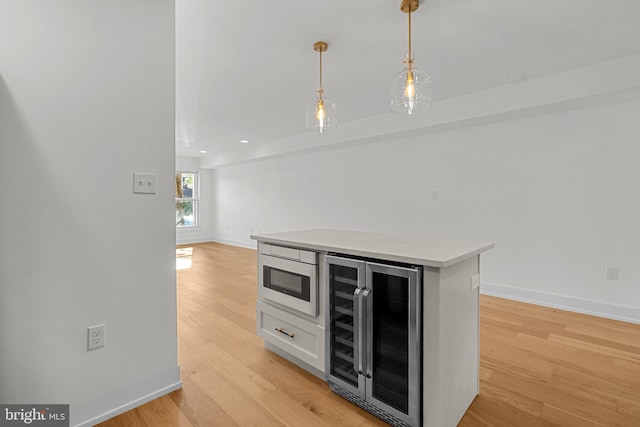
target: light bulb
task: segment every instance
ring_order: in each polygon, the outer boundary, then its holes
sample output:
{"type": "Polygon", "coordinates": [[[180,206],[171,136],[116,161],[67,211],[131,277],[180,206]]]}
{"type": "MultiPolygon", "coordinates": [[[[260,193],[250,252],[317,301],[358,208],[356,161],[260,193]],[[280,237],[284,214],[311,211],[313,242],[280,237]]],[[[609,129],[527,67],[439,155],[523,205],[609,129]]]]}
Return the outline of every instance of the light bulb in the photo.
{"type": "Polygon", "coordinates": [[[313,101],[306,105],[305,116],[306,128],[322,133],[327,130],[331,130],[336,129],[336,107],[333,102],[324,98],[322,94],[322,89],[317,90],[317,94],[313,101]]]}
{"type": "Polygon", "coordinates": [[[407,77],[405,86],[404,91],[404,97],[409,99],[410,100],[414,99],[416,93],[414,81],[413,71],[409,70],[407,73],[407,77]]]}
{"type": "Polygon", "coordinates": [[[326,111],[324,105],[323,99],[319,99],[317,104],[316,111],[316,119],[322,124],[324,121],[326,117],[326,111]]]}

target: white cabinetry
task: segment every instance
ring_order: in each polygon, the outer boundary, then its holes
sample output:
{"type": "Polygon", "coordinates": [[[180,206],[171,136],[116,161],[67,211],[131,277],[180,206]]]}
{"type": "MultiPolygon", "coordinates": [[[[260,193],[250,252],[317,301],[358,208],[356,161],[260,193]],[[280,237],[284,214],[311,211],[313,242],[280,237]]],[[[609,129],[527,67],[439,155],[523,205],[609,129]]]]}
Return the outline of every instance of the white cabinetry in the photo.
{"type": "Polygon", "coordinates": [[[325,328],[324,273],[317,265],[323,265],[325,254],[293,247],[259,243],[258,259],[258,300],[256,306],[256,327],[257,335],[264,339],[264,347],[309,371],[319,377],[324,379],[325,363],[325,328]],[[299,287],[312,288],[307,291],[298,293],[299,287]],[[301,283],[284,276],[302,278],[301,283]]]}
{"type": "Polygon", "coordinates": [[[257,334],[267,342],[283,350],[289,354],[321,371],[324,371],[324,340],[325,328],[315,323],[311,322],[293,314],[260,301],[257,302],[257,334]]]}
{"type": "MultiPolygon", "coordinates": [[[[420,423],[421,427],[449,427],[457,424],[479,391],[479,294],[480,254],[494,247],[494,243],[479,243],[351,231],[318,229],[251,236],[261,244],[288,246],[318,253],[318,316],[296,315],[286,308],[260,300],[258,304],[258,334],[265,339],[265,347],[272,349],[321,377],[325,370],[325,320],[329,325],[331,319],[325,319],[325,306],[327,297],[325,270],[328,253],[422,266],[422,367],[422,418],[420,423]]],[[[297,251],[275,251],[281,255],[294,259],[297,251]]]]}

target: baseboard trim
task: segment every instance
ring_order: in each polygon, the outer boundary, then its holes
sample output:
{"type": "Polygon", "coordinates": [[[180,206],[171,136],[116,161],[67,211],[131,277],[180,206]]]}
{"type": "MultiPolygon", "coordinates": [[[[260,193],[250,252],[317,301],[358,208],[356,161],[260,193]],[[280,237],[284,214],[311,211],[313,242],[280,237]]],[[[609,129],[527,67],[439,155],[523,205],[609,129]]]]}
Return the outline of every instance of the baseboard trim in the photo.
{"type": "Polygon", "coordinates": [[[252,242],[254,241],[248,242],[235,240],[216,237],[212,237],[211,241],[219,243],[226,244],[233,246],[242,247],[250,249],[257,249],[257,242],[252,242]]]}
{"type": "Polygon", "coordinates": [[[197,237],[193,238],[188,236],[188,232],[183,235],[177,235],[176,238],[176,244],[179,245],[193,244],[210,242],[214,240],[214,238],[210,236],[202,237],[197,237]]]}
{"type": "Polygon", "coordinates": [[[180,379],[180,367],[177,366],[151,378],[116,391],[83,405],[70,405],[70,426],[77,427],[90,427],[102,422],[178,389],[182,388],[182,383],[180,379]]]}
{"type": "Polygon", "coordinates": [[[636,308],[599,302],[529,290],[487,283],[481,283],[480,290],[481,294],[519,301],[554,308],[600,317],[636,324],[640,324],[640,309],[636,308]]]}

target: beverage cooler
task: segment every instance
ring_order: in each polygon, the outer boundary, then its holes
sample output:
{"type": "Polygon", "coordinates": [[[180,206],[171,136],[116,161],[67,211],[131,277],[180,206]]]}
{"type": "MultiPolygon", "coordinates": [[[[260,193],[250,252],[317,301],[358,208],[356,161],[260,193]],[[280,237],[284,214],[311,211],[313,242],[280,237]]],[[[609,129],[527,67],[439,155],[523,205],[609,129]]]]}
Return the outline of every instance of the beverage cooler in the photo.
{"type": "Polygon", "coordinates": [[[332,390],[394,426],[421,426],[422,389],[421,384],[422,349],[421,335],[421,302],[422,268],[406,265],[394,265],[344,256],[328,255],[327,260],[327,281],[328,285],[326,367],[327,378],[332,390]]]}

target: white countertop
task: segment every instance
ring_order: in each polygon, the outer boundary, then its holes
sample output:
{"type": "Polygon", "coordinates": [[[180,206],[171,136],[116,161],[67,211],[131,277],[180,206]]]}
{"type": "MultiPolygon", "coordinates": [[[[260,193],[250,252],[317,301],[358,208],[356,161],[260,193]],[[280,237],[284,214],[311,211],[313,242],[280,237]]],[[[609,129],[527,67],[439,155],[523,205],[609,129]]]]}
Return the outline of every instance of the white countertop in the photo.
{"type": "Polygon", "coordinates": [[[469,258],[494,247],[494,243],[483,243],[444,239],[353,231],[325,229],[311,229],[267,234],[251,235],[251,238],[259,242],[276,244],[324,252],[334,252],[351,255],[436,267],[447,267],[463,260],[469,258]]]}

